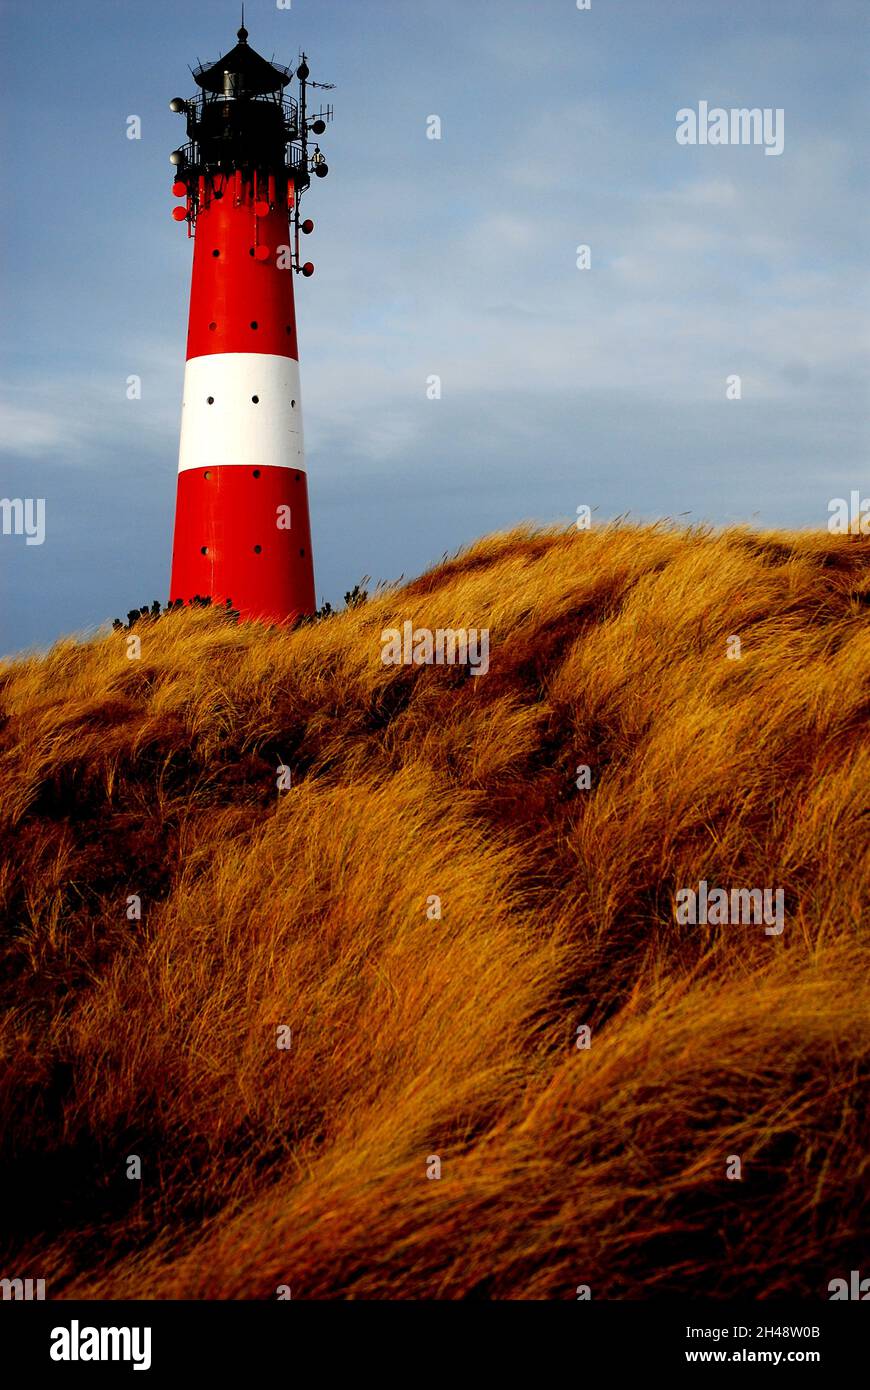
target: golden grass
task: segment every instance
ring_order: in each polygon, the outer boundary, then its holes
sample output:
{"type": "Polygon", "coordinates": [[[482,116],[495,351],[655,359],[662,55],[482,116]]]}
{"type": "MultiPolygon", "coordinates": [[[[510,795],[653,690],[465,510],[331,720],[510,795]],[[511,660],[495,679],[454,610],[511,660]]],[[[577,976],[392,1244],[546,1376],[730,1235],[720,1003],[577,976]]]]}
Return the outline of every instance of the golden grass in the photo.
{"type": "Polygon", "coordinates": [[[46,1278],[50,1297],[271,1298],[286,1284],[297,1298],[568,1298],[587,1283],[594,1297],[826,1295],[827,1281],[856,1267],[867,1198],[868,948],[866,918],[870,765],[870,547],[860,539],[620,526],[585,534],[516,532],[487,539],[404,588],[292,635],[188,612],[140,626],[141,661],[128,660],[124,634],[60,643],[45,657],[8,662],[0,671],[3,939],[0,1109],[7,1209],[0,1275],[46,1278]],[[492,670],[476,680],[455,669],[382,666],[380,631],[408,620],[426,628],[489,627],[492,670]],[[700,880],[727,887],[783,887],[788,919],[779,939],[752,925],[677,926],[673,895],[700,880]],[[277,765],[293,768],[293,790],[278,795],[277,765]],[[726,1179],[728,1156],[742,1157],[743,1180],[726,1179]],[[579,764],[592,767],[592,790],[576,789],[579,764]],[[128,896],[141,896],[143,920],[127,920],[128,896]],[[132,1154],[142,1157],[142,1182],[125,1177],[132,1154]],[[741,637],[742,660],[725,659],[729,636],[741,637]],[[575,1047],[580,1024],[593,1027],[590,1050],[575,1047]],[[292,1049],[277,1049],[278,1026],[292,1027],[292,1049]],[[428,920],[430,896],[442,898],[442,920],[428,920]]]}

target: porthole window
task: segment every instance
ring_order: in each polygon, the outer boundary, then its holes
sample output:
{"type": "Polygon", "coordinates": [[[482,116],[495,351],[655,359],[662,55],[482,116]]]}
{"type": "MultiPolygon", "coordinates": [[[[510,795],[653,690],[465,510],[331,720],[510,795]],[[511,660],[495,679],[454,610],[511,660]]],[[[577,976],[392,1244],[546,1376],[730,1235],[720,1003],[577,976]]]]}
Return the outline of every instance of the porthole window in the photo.
{"type": "Polygon", "coordinates": [[[254,553],[258,555],[262,553],[262,546],[258,545],[254,547],[254,553]]]}
{"type": "Polygon", "coordinates": [[[300,549],[300,557],[304,558],[306,553],[304,549],[300,549]]]}
{"type": "Polygon", "coordinates": [[[259,326],[258,322],[256,321],[252,321],[250,326],[252,330],[257,330],[259,326]]]}
{"type": "Polygon", "coordinates": [[[209,552],[207,546],[206,548],[205,546],[201,548],[201,553],[203,556],[207,556],[209,552]]]}
{"type": "Polygon", "coordinates": [[[295,408],[296,406],[296,402],[295,400],[291,400],[291,408],[295,408]]]}
{"type": "Polygon", "coordinates": [[[210,480],[212,475],[210,471],[206,471],[204,474],[204,478],[207,480],[210,480]]]}
{"type": "Polygon", "coordinates": [[[253,470],[253,476],[256,478],[260,478],[261,474],[261,470],[257,469],[253,470]]]}
{"type": "Polygon", "coordinates": [[[216,399],[212,396],[208,397],[207,402],[210,406],[214,404],[216,399]]]}
{"type": "Polygon", "coordinates": [[[252,403],[256,405],[260,404],[260,400],[259,396],[255,395],[252,398],[252,403]]]}
{"type": "Polygon", "coordinates": [[[252,257],[256,256],[255,255],[255,248],[251,247],[249,251],[249,255],[252,257]]]}
{"type": "Polygon", "coordinates": [[[217,327],[217,323],[213,322],[209,324],[209,330],[212,332],[216,331],[217,327]]]}
{"type": "Polygon", "coordinates": [[[217,249],[214,249],[212,253],[213,257],[216,258],[220,257],[221,252],[217,249]]]}

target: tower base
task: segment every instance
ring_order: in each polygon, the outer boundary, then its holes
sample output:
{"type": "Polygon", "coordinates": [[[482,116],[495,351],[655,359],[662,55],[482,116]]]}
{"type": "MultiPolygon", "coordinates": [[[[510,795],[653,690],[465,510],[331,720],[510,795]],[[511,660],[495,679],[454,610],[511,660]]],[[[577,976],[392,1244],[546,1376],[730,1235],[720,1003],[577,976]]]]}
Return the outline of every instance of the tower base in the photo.
{"type": "Polygon", "coordinates": [[[243,620],[255,620],[287,626],[316,610],[306,474],[298,469],[231,465],[204,469],[188,469],[179,473],[170,601],[190,602],[197,595],[223,607],[229,599],[243,620]]]}

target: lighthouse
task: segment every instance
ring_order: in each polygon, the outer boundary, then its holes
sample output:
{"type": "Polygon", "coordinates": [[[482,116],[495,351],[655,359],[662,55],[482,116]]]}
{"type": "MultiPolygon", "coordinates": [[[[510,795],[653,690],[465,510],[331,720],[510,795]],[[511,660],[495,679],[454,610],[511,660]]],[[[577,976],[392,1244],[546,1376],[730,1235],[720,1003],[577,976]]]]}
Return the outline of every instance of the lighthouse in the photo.
{"type": "Polygon", "coordinates": [[[290,625],[316,609],[293,282],[295,272],[310,278],[315,267],[301,257],[301,237],[314,230],[313,222],[300,220],[300,202],[313,177],[326,177],[329,168],[317,142],[332,116],[331,105],[309,114],[311,88],[327,88],[312,81],[304,53],[295,72],[267,60],[250,47],[243,23],[236,46],[221,59],[192,72],[200,92],[192,98],[174,98],[170,109],[186,117],[188,142],[173,152],[175,219],[185,225],[194,245],[170,599],[185,604],[198,597],[235,608],[243,619],[290,625]],[[296,77],[298,96],[287,93],[296,77]]]}

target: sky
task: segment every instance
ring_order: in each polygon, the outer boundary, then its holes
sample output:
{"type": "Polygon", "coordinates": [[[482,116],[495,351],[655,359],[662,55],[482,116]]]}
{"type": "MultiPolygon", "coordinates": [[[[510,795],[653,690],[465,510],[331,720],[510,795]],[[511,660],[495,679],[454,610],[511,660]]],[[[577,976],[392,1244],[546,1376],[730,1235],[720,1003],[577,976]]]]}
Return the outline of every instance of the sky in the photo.
{"type": "MultiPolygon", "coordinates": [[[[331,173],[306,195],[305,211],[318,225],[305,247],[318,273],[295,282],[317,596],[338,605],[354,583],[411,577],[479,536],[523,522],[569,524],[588,505],[597,525],[617,516],[824,529],[830,500],[869,487],[868,180],[870,5],[850,0],[590,0],[422,0],[245,0],[251,46],[290,65],[304,47],[315,79],[334,83],[335,120],[321,142],[331,173]],[[677,143],[678,111],[709,106],[781,109],[785,147],[677,143]],[[432,115],[441,121],[441,140],[426,138],[432,115]],[[589,269],[578,269],[578,246],[589,246],[589,269]],[[426,389],[439,376],[440,400],[426,389]]],[[[0,653],[40,649],[168,594],[191,259],[185,228],[172,221],[170,153],[185,137],[168,101],[195,91],[188,67],[231,49],[241,17],[236,0],[41,0],[41,4],[3,2],[0,13],[5,58],[0,127],[5,174],[0,220],[0,498],[45,499],[45,542],[0,534],[0,653]],[[128,376],[141,377],[142,399],[127,400],[128,376]],[[141,140],[127,139],[129,116],[141,117],[141,140]]]]}

